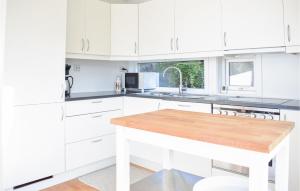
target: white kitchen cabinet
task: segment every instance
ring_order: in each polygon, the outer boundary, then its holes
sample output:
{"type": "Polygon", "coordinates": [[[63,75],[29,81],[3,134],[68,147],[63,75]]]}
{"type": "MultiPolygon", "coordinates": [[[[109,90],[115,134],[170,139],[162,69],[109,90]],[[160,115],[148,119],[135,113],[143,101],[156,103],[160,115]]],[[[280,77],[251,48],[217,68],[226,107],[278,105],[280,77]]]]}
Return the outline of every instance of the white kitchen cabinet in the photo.
{"type": "Polygon", "coordinates": [[[197,103],[188,102],[170,101],[162,101],[160,104],[159,110],[160,109],[172,109],[185,111],[202,112],[207,113],[211,113],[211,104],[197,103]]]}
{"type": "Polygon", "coordinates": [[[14,107],[14,112],[13,116],[14,122],[12,126],[3,129],[3,163],[4,172],[3,170],[5,188],[9,188],[43,178],[58,174],[65,170],[65,156],[64,133],[64,120],[63,116],[64,112],[63,104],[42,104],[44,105],[18,106],[14,107]]]}
{"type": "Polygon", "coordinates": [[[223,27],[224,33],[224,50],[248,49],[257,48],[280,47],[285,46],[284,33],[283,8],[283,4],[282,0],[222,0],[223,27]]]}
{"type": "Polygon", "coordinates": [[[174,53],[175,49],[174,28],[174,0],[152,0],[139,4],[139,53],[141,56],[154,55],[164,55],[174,53]]]}
{"type": "MultiPolygon", "coordinates": [[[[134,115],[142,113],[157,111],[158,111],[160,100],[158,99],[138,98],[136,97],[124,97],[124,105],[123,109],[124,113],[124,116],[134,115]]],[[[134,156],[147,161],[148,162],[153,163],[160,164],[162,160],[162,151],[160,148],[149,145],[134,142],[130,142],[130,154],[134,156]]],[[[138,165],[142,165],[144,164],[140,164],[138,165]]]]}
{"type": "MultiPolygon", "coordinates": [[[[212,164],[211,160],[206,158],[199,157],[179,152],[174,152],[173,159],[173,168],[176,169],[188,172],[199,176],[206,177],[211,176],[212,164]]],[[[179,110],[196,112],[211,113],[211,104],[197,103],[186,102],[170,101],[162,101],[160,104],[160,109],[174,109],[179,110]]]]}
{"type": "Polygon", "coordinates": [[[104,136],[91,139],[66,145],[66,168],[67,170],[71,170],[77,168],[105,159],[115,156],[115,135],[108,135],[104,136]]]}
{"type": "Polygon", "coordinates": [[[66,122],[65,126],[66,130],[66,143],[71,143],[102,136],[115,133],[115,127],[109,123],[112,118],[119,117],[123,114],[121,109],[119,110],[111,111],[88,114],[81,115],[69,117],[66,118],[66,122]]]}
{"type": "Polygon", "coordinates": [[[66,102],[66,115],[67,117],[71,116],[75,116],[85,114],[90,114],[102,112],[107,111],[121,110],[123,106],[123,98],[121,97],[117,97],[113,98],[108,98],[96,99],[86,100],[72,101],[66,102]]]}
{"type": "Polygon", "coordinates": [[[289,191],[296,191],[300,190],[300,151],[299,153],[300,147],[300,139],[299,141],[300,133],[300,111],[286,110],[281,110],[281,120],[292,121],[290,122],[295,122],[295,127],[292,132],[290,136],[290,164],[289,185],[289,191]]]}
{"type": "Polygon", "coordinates": [[[67,53],[73,53],[80,54],[84,52],[85,36],[85,0],[68,0],[67,15],[67,42],[66,49],[67,53]]]}
{"type": "Polygon", "coordinates": [[[285,20],[286,38],[287,52],[293,53],[300,52],[300,11],[299,13],[300,7],[300,1],[298,0],[284,0],[285,10],[285,20]]]}
{"type": "Polygon", "coordinates": [[[15,92],[15,96],[14,105],[22,105],[46,103],[64,102],[64,90],[65,80],[64,80],[66,31],[66,10],[67,4],[66,0],[44,0],[46,1],[34,0],[23,1],[15,0],[8,0],[7,5],[6,46],[4,73],[5,84],[14,88],[15,92]]]}
{"type": "Polygon", "coordinates": [[[68,0],[68,4],[67,35],[67,46],[66,50],[68,54],[94,55],[99,56],[105,56],[110,54],[110,4],[106,2],[99,0],[68,0]]]}
{"type": "Polygon", "coordinates": [[[138,4],[112,4],[111,7],[111,56],[138,56],[138,4]]]}
{"type": "Polygon", "coordinates": [[[220,0],[175,0],[175,45],[177,53],[188,53],[206,51],[213,51],[222,50],[222,34],[221,11],[221,4],[220,0]]]}

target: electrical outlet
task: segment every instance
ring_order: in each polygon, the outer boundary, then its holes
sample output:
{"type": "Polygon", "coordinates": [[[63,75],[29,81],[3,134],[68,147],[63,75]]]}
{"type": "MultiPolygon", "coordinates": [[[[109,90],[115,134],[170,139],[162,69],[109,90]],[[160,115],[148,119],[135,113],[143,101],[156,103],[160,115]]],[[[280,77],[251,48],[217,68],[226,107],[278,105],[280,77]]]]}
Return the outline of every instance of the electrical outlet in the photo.
{"type": "Polygon", "coordinates": [[[75,65],[74,68],[75,73],[76,72],[80,72],[80,65],[75,65]]]}

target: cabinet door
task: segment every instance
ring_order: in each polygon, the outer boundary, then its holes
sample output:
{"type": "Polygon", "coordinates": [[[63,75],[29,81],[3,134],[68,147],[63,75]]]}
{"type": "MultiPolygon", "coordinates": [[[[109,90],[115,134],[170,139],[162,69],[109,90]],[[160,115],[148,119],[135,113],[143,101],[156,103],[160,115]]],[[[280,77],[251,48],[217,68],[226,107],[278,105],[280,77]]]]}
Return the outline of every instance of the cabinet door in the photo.
{"type": "Polygon", "coordinates": [[[211,113],[211,104],[195,103],[187,102],[169,101],[162,101],[159,109],[172,109],[186,111],[198,112],[211,113]]]}
{"type": "Polygon", "coordinates": [[[139,5],[139,47],[140,55],[160,55],[173,53],[175,49],[174,44],[174,0],[151,0],[153,1],[146,2],[139,5]]]}
{"type": "Polygon", "coordinates": [[[124,106],[123,111],[125,116],[132,115],[149,112],[156,111],[158,110],[160,100],[156,99],[141,98],[131,97],[124,97],[124,106]]]}
{"type": "Polygon", "coordinates": [[[15,89],[15,105],[21,105],[59,102],[64,100],[64,81],[66,30],[66,12],[67,2],[64,0],[44,0],[46,1],[34,0],[23,1],[15,0],[11,0],[7,2],[7,25],[5,77],[5,83],[15,89]]]}
{"type": "Polygon", "coordinates": [[[67,40],[66,49],[67,53],[75,53],[79,54],[84,53],[85,28],[85,0],[68,0],[67,15],[67,40]]]}
{"type": "Polygon", "coordinates": [[[286,33],[286,44],[289,46],[295,46],[300,45],[300,1],[298,0],[284,0],[285,4],[285,13],[286,33]]]}
{"type": "Polygon", "coordinates": [[[85,23],[86,29],[86,44],[85,51],[86,49],[86,54],[99,55],[109,55],[110,53],[110,4],[106,2],[99,0],[87,0],[86,3],[86,25],[85,23]]]}
{"type": "Polygon", "coordinates": [[[282,110],[281,111],[281,116],[282,120],[284,120],[288,121],[295,122],[295,127],[292,131],[290,135],[290,157],[289,186],[289,191],[296,191],[300,190],[300,151],[299,153],[300,147],[300,139],[299,141],[300,133],[300,111],[282,110]]]}
{"type": "Polygon", "coordinates": [[[134,4],[112,4],[111,7],[111,55],[116,56],[137,56],[138,54],[138,5],[134,4]]]}
{"type": "Polygon", "coordinates": [[[60,173],[65,170],[65,165],[64,134],[63,104],[46,104],[44,105],[18,106],[14,108],[14,126],[7,128],[5,128],[3,132],[4,160],[4,176],[6,188],[22,184],[60,173]]]}
{"type": "Polygon", "coordinates": [[[236,49],[262,48],[267,47],[277,47],[285,45],[284,40],[283,6],[282,0],[222,0],[223,14],[224,42],[225,50],[236,49]]]}
{"type": "Polygon", "coordinates": [[[221,9],[221,5],[220,0],[175,0],[175,27],[176,47],[176,51],[180,53],[184,53],[206,51],[211,51],[222,50],[222,44],[221,9]]]}

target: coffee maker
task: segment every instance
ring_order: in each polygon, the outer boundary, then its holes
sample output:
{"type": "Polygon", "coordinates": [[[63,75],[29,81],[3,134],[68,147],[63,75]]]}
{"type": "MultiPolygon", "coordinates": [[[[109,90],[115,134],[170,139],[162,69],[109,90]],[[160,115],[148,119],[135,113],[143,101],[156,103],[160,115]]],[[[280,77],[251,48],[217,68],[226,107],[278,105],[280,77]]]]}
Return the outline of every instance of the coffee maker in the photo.
{"type": "Polygon", "coordinates": [[[65,67],[65,78],[66,86],[65,95],[66,97],[70,97],[71,93],[71,89],[73,86],[74,80],[72,76],[70,74],[71,65],[66,64],[65,67]]]}

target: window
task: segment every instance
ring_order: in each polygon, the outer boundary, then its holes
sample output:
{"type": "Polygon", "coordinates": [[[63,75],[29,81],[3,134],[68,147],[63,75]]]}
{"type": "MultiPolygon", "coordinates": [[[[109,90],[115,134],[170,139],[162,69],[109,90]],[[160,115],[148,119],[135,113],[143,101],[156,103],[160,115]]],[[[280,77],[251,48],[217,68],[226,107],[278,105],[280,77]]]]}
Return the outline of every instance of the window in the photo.
{"type": "Polygon", "coordinates": [[[222,92],[224,93],[245,94],[243,93],[257,94],[259,89],[260,84],[259,83],[261,76],[261,60],[259,56],[255,56],[257,57],[241,58],[230,58],[225,60],[225,64],[223,66],[223,73],[222,92]]]}
{"type": "Polygon", "coordinates": [[[187,61],[167,62],[145,63],[140,63],[139,66],[139,71],[142,72],[155,72],[159,73],[159,87],[162,88],[178,88],[179,86],[179,75],[177,70],[173,69],[168,70],[165,75],[165,77],[163,77],[163,71],[168,67],[173,66],[178,68],[181,70],[183,79],[183,86],[189,89],[205,89],[205,64],[204,60],[196,60],[192,61],[187,61]]]}

